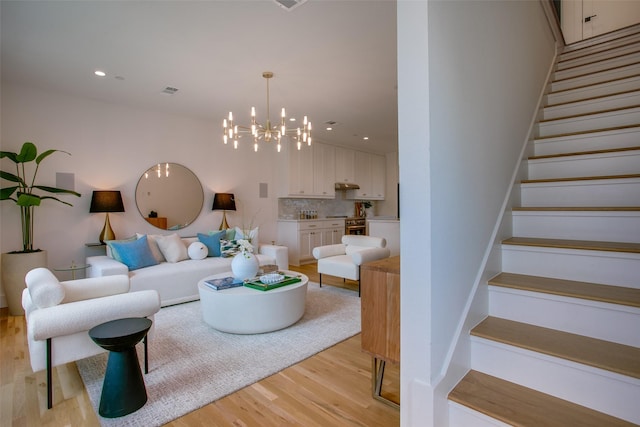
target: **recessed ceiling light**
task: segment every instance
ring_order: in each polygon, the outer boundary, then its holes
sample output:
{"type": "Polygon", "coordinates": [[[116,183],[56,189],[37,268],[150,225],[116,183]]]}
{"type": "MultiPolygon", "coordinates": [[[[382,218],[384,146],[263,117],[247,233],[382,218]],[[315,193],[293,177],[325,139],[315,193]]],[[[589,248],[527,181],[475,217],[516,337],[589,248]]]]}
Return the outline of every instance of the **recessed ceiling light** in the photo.
{"type": "Polygon", "coordinates": [[[289,120],[291,122],[295,122],[296,120],[296,118],[294,117],[290,117],[289,120]]]}
{"type": "Polygon", "coordinates": [[[106,75],[105,71],[97,70],[93,73],[97,76],[101,77],[105,77],[106,75]]]}
{"type": "Polygon", "coordinates": [[[327,127],[326,129],[327,131],[331,131],[332,129],[332,127],[327,127]]]}
{"type": "Polygon", "coordinates": [[[367,136],[363,137],[363,140],[368,140],[369,138],[370,137],[365,137],[367,136]]]}

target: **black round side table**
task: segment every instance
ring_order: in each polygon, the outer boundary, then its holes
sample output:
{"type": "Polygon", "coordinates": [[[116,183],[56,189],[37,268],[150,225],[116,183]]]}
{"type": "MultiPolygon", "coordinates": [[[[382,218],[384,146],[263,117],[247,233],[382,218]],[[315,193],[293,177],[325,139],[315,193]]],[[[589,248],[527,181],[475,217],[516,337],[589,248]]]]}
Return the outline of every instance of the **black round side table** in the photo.
{"type": "MultiPolygon", "coordinates": [[[[94,342],[110,352],[105,375],[99,408],[99,414],[104,417],[111,418],[123,416],[134,412],[143,406],[147,400],[146,388],[137,355],[135,345],[145,337],[153,322],[146,318],[126,318],[107,322],[94,327],[89,331],[89,335],[94,342]]],[[[145,340],[145,371],[147,357],[145,340]]]]}

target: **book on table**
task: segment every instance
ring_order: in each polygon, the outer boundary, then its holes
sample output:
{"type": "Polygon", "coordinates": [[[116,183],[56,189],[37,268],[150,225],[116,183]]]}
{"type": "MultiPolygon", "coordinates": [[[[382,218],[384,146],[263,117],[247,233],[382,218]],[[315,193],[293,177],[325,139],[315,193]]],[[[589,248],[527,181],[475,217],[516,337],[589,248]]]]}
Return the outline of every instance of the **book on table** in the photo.
{"type": "Polygon", "coordinates": [[[204,281],[205,285],[215,290],[222,290],[241,286],[243,285],[243,281],[230,276],[229,277],[209,279],[204,281]]]}
{"type": "Polygon", "coordinates": [[[296,276],[289,276],[285,275],[283,280],[275,283],[271,283],[267,284],[262,282],[259,277],[245,281],[243,286],[263,291],[266,291],[284,286],[300,282],[302,279],[296,276]]]}

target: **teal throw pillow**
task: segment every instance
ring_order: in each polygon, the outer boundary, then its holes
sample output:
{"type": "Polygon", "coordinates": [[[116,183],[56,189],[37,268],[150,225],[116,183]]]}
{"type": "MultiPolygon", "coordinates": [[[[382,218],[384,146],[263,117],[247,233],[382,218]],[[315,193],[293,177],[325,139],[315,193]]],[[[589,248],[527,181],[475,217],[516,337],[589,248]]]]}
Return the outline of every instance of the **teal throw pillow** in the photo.
{"type": "Polygon", "coordinates": [[[221,247],[220,243],[222,238],[226,236],[226,230],[220,230],[220,231],[208,234],[198,233],[197,236],[199,241],[207,246],[208,250],[208,257],[221,257],[221,247]]]}
{"type": "Polygon", "coordinates": [[[136,240],[137,236],[132,236],[124,239],[114,240],[108,240],[104,242],[107,246],[107,255],[116,260],[120,262],[122,262],[122,260],[116,250],[114,249],[113,244],[116,243],[120,243],[131,242],[135,240],[136,240]]]}
{"type": "Polygon", "coordinates": [[[235,255],[240,252],[240,247],[239,243],[235,240],[228,240],[220,239],[220,249],[222,257],[231,257],[235,255]]]}
{"type": "Polygon", "coordinates": [[[234,240],[235,238],[236,232],[235,228],[230,228],[223,231],[226,231],[226,235],[225,240],[234,240]]]}
{"type": "Polygon", "coordinates": [[[117,254],[121,262],[126,265],[130,271],[149,266],[156,265],[157,261],[153,255],[147,241],[147,237],[146,235],[138,239],[127,242],[117,242],[113,241],[111,244],[112,250],[117,254]]]}

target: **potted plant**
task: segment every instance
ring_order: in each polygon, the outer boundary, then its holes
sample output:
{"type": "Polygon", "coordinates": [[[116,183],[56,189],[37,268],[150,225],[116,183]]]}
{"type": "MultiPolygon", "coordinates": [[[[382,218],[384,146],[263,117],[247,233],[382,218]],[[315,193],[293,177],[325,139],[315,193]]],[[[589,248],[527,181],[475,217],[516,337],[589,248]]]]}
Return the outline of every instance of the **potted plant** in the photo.
{"type": "Polygon", "coordinates": [[[24,142],[19,153],[4,151],[0,151],[0,159],[6,158],[15,164],[15,173],[0,169],[0,178],[13,184],[0,187],[0,200],[11,200],[19,207],[21,220],[22,250],[2,254],[2,281],[11,316],[24,314],[21,305],[21,294],[24,287],[24,276],[30,269],[41,266],[46,266],[46,251],[39,249],[34,249],[33,243],[34,237],[34,208],[40,205],[43,200],[50,199],[71,206],[71,204],[50,195],[39,195],[34,191],[40,191],[53,194],[66,194],[80,197],[80,194],[74,191],[35,184],[40,164],[46,158],[57,151],[70,155],[70,153],[59,150],[48,150],[38,155],[36,145],[30,142],[24,142]]]}

